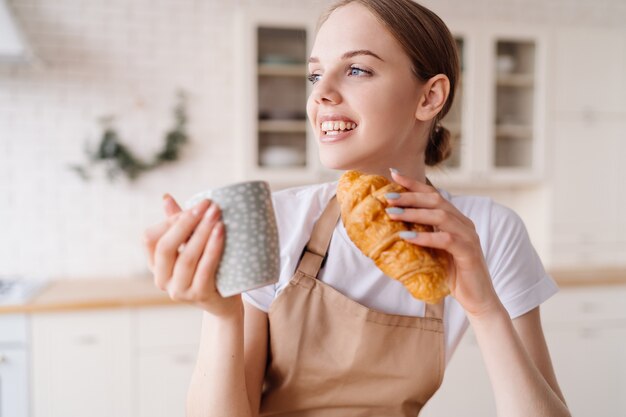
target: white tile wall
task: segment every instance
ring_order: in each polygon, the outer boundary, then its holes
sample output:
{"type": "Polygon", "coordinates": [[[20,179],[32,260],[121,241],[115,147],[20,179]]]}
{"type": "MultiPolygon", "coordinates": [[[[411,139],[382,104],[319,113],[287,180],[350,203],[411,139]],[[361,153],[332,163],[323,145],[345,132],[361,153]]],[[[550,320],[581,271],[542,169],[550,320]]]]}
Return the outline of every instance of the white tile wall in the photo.
{"type": "MultiPolygon", "coordinates": [[[[232,30],[236,8],[263,1],[268,6],[287,8],[311,8],[315,14],[327,1],[277,0],[91,0],[8,0],[43,65],[37,66],[0,66],[0,274],[48,275],[55,278],[124,277],[147,272],[141,241],[143,227],[161,218],[160,197],[166,190],[182,200],[199,190],[241,179],[233,167],[237,158],[227,129],[238,121],[232,93],[235,81],[232,77],[235,45],[232,30]],[[66,165],[84,161],[83,146],[86,141],[94,145],[99,139],[98,117],[113,114],[125,142],[140,155],[149,156],[161,147],[163,134],[171,122],[171,110],[178,87],[188,91],[191,142],[180,162],[146,175],[133,184],[123,180],[110,184],[101,177],[84,184],[66,165]]],[[[625,0],[478,0],[428,0],[423,3],[444,16],[515,19],[549,22],[619,25],[626,21],[625,0]]]]}

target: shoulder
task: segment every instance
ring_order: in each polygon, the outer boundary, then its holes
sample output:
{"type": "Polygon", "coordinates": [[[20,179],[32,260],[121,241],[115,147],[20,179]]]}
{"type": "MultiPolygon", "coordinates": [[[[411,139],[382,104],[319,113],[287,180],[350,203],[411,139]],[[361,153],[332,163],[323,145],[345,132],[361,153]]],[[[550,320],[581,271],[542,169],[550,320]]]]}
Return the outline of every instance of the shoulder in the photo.
{"type": "Polygon", "coordinates": [[[528,239],[526,228],[522,219],[514,210],[485,196],[467,195],[452,195],[445,190],[441,192],[459,211],[473,222],[477,233],[480,239],[483,252],[487,258],[494,253],[494,248],[499,247],[506,246],[522,239],[528,239]]]}
{"type": "Polygon", "coordinates": [[[337,181],[308,185],[286,188],[272,192],[272,199],[275,211],[281,215],[285,215],[302,213],[303,209],[308,212],[307,208],[317,209],[321,210],[328,202],[336,192],[337,181]]]}

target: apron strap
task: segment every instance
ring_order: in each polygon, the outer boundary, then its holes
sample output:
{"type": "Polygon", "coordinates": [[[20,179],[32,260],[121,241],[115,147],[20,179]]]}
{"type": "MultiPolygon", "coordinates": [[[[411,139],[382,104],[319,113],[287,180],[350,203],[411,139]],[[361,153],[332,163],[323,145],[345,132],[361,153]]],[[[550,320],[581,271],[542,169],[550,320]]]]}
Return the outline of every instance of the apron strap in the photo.
{"type": "Polygon", "coordinates": [[[314,225],[310,240],[305,247],[302,257],[296,269],[310,276],[317,277],[322,264],[326,257],[334,229],[340,217],[340,207],[335,194],[330,200],[319,219],[314,225]]]}
{"type": "Polygon", "coordinates": [[[435,304],[433,304],[425,303],[425,313],[424,317],[426,317],[438,319],[443,319],[444,311],[444,304],[446,297],[444,297],[439,303],[435,304]]]}

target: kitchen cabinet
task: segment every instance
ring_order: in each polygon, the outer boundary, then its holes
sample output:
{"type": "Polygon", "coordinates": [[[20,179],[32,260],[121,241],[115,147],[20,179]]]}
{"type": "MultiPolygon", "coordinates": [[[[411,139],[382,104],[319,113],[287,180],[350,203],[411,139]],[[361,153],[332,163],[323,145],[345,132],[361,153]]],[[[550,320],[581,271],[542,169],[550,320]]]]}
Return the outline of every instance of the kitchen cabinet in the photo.
{"type": "Polygon", "coordinates": [[[135,362],[137,377],[137,417],[184,417],[187,391],[195,365],[202,321],[202,312],[198,309],[190,307],[156,307],[152,308],[137,309],[135,318],[137,339],[135,362]]]}
{"type": "Polygon", "coordinates": [[[240,151],[239,155],[243,155],[241,171],[244,177],[269,181],[273,185],[290,185],[318,181],[323,170],[318,159],[317,146],[306,116],[306,101],[310,90],[306,79],[308,53],[312,45],[315,21],[312,15],[268,8],[250,7],[239,9],[236,28],[237,50],[237,107],[241,122],[236,127],[240,151]]]}
{"type": "MultiPolygon", "coordinates": [[[[626,349],[626,306],[623,302],[626,297],[626,286],[602,287],[565,288],[541,306],[543,328],[559,383],[572,414],[579,417],[609,416],[626,417],[626,399],[623,395],[626,390],[626,358],[623,353],[626,349]]],[[[470,327],[448,365],[442,387],[424,409],[423,413],[425,417],[464,415],[496,416],[495,403],[480,351],[470,327]]]]}
{"type": "Polygon", "coordinates": [[[30,416],[29,407],[29,365],[28,358],[30,341],[28,335],[28,317],[23,314],[0,315],[0,416],[25,417],[30,416]]]}
{"type": "Polygon", "coordinates": [[[129,417],[133,415],[132,402],[131,342],[132,338],[130,313],[128,309],[115,310],[68,312],[34,314],[32,318],[33,347],[32,352],[33,386],[33,416],[38,417],[111,417],[129,417]]]}
{"type": "Polygon", "coordinates": [[[626,265],[626,218],[622,213],[626,203],[626,165],[622,162],[626,151],[626,44],[626,30],[617,30],[584,28],[570,29],[565,28],[556,35],[554,66],[551,83],[554,87],[554,125],[553,164],[550,184],[553,197],[550,214],[552,219],[550,265],[573,267],[581,265],[626,265]],[[601,74],[602,79],[611,81],[600,87],[589,80],[590,74],[601,74]],[[611,53],[607,53],[597,45],[610,45],[611,53]]]}
{"type": "MultiPolygon", "coordinates": [[[[201,328],[202,312],[192,306],[176,306],[110,309],[90,311],[34,314],[32,320],[33,350],[32,354],[33,376],[32,398],[35,417],[112,416],[184,417],[187,391],[195,363],[201,328]]],[[[24,388],[23,393],[27,396],[28,390],[24,388]]]]}
{"type": "Polygon", "coordinates": [[[438,184],[445,186],[467,186],[478,187],[535,183],[544,176],[546,123],[544,116],[546,109],[546,86],[548,45],[550,37],[544,28],[528,26],[518,27],[513,25],[505,26],[497,22],[480,25],[449,20],[448,24],[457,42],[462,69],[461,80],[452,109],[441,122],[450,130],[455,148],[450,159],[440,167],[429,170],[429,176],[438,184]]]}

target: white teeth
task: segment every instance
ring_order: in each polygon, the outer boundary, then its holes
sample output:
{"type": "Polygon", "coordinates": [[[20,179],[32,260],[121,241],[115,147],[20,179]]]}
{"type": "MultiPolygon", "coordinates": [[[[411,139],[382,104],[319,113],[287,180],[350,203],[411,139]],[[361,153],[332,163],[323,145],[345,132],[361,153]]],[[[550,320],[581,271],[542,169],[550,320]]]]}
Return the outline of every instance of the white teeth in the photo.
{"type": "Polygon", "coordinates": [[[321,130],[326,132],[333,131],[337,131],[350,130],[356,128],[356,123],[343,121],[326,121],[321,124],[321,130]]]}

